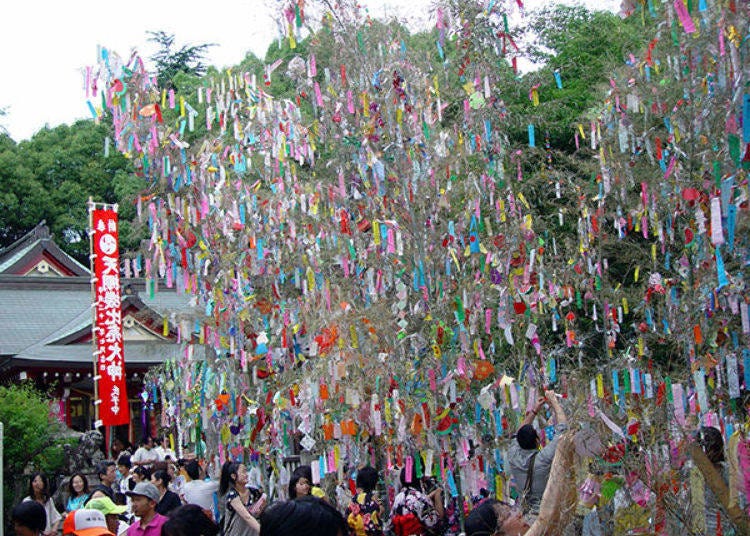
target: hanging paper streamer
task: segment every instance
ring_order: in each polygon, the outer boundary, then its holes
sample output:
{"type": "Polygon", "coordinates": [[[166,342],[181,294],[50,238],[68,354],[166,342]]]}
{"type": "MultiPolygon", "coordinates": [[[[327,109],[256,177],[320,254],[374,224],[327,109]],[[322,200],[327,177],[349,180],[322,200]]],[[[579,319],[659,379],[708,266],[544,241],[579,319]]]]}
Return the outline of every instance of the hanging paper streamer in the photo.
{"type": "Polygon", "coordinates": [[[558,89],[563,89],[563,87],[560,73],[559,69],[556,69],[553,74],[554,74],[555,83],[556,83],[558,89]]]}
{"type": "Polygon", "coordinates": [[[729,396],[732,400],[740,397],[739,373],[738,368],[737,358],[735,354],[728,354],[726,357],[726,365],[727,381],[729,393],[729,396]]]}
{"type": "Polygon", "coordinates": [[[695,33],[696,29],[691,17],[683,0],[674,0],[674,7],[679,20],[686,34],[690,34],[695,33]]]}
{"type": "Polygon", "coordinates": [[[722,226],[721,207],[720,197],[713,197],[711,200],[711,242],[716,246],[724,244],[724,239],[722,226]]]}

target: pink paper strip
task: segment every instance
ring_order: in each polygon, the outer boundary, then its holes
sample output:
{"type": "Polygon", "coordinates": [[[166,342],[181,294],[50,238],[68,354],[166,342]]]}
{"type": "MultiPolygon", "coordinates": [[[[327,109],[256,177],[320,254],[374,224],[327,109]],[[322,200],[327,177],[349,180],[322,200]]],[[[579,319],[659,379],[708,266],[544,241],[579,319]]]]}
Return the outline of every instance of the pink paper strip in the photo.
{"type": "Polygon", "coordinates": [[[682,0],[674,0],[674,7],[681,24],[687,34],[693,34],[696,30],[695,26],[691,17],[687,10],[686,6],[682,0]]]}

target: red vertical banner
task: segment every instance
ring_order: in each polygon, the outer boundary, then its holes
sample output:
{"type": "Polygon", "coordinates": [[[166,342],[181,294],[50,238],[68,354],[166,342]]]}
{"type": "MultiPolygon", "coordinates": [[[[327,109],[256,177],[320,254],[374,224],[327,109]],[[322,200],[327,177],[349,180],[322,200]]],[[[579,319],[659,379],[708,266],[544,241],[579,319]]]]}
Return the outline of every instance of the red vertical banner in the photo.
{"type": "Polygon", "coordinates": [[[117,213],[113,210],[92,210],[95,289],[95,302],[97,361],[97,375],[99,376],[98,393],[100,401],[99,412],[100,419],[105,426],[128,424],[130,420],[125,374],[122,328],[122,306],[119,266],[118,227],[117,213]]]}

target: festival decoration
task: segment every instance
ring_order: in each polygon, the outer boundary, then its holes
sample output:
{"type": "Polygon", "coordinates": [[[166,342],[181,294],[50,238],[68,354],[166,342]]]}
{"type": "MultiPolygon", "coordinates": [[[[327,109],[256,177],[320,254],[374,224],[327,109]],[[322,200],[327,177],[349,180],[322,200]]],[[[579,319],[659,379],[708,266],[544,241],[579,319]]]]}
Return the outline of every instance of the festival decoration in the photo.
{"type": "Polygon", "coordinates": [[[122,331],[122,306],[121,297],[117,210],[107,207],[98,210],[93,204],[90,209],[93,256],[94,315],[95,319],[93,333],[96,344],[96,371],[98,415],[102,425],[107,426],[126,424],[130,423],[130,416],[126,383],[122,331]]]}
{"type": "MultiPolygon", "coordinates": [[[[684,462],[684,442],[698,422],[720,427],[728,438],[743,425],[742,395],[750,366],[747,278],[747,178],[743,144],[748,145],[745,63],[747,25],[740,8],[717,3],[686,4],[623,6],[659,32],[639,60],[634,53],[613,80],[601,116],[572,132],[581,157],[596,156],[599,170],[590,177],[563,178],[548,139],[530,122],[525,146],[511,146],[503,131],[509,119],[502,100],[506,55],[516,49],[507,22],[512,6],[502,2],[445,4],[436,10],[434,56],[412,55],[399,30],[371,21],[354,5],[323,13],[311,39],[303,36],[311,10],[293,2],[284,10],[286,56],[257,73],[229,72],[204,80],[194,96],[162,91],[136,54],[126,61],[105,50],[87,85],[112,117],[115,147],[129,156],[152,190],[139,198],[139,213],[151,230],[148,247],[126,267],[145,276],[151,293],[163,285],[194,296],[196,315],[178,327],[186,348],[181,360],[167,363],[153,383],[183,439],[202,444],[221,459],[251,450],[279,459],[301,450],[318,479],[370,460],[390,470],[417,459],[416,474],[435,474],[454,498],[487,489],[499,497],[513,497],[517,491],[504,472],[507,445],[523,414],[545,387],[554,386],[597,437],[602,450],[577,448],[577,455],[613,470],[606,476],[579,474],[580,508],[609,504],[626,491],[632,499],[620,518],[664,529],[676,472],[684,462]],[[283,71],[293,84],[292,96],[274,98],[274,84],[283,71]],[[205,125],[207,137],[192,141],[196,124],[205,125]],[[680,375],[669,367],[678,358],[690,373],[680,375]],[[210,358],[196,359],[196,347],[209,349],[210,358]],[[456,50],[458,66],[446,60],[456,50]]],[[[528,99],[542,107],[537,88],[531,87],[528,99]]]]}

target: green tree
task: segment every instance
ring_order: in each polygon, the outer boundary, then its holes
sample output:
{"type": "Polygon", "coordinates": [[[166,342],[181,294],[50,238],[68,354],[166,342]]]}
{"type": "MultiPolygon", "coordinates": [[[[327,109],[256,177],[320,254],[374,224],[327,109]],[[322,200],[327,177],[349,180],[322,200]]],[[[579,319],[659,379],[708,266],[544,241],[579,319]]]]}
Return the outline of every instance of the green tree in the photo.
{"type": "Polygon", "coordinates": [[[595,109],[601,99],[600,95],[605,91],[610,74],[624,63],[629,53],[645,48],[647,44],[643,24],[634,17],[624,20],[609,12],[588,10],[581,6],[570,6],[555,4],[532,14],[528,30],[529,38],[533,39],[527,53],[531,60],[541,65],[540,69],[524,74],[522,84],[511,85],[509,99],[513,118],[518,119],[510,135],[524,144],[528,140],[527,124],[534,124],[538,133],[548,133],[552,147],[571,153],[575,151],[573,132],[577,123],[589,121],[595,117],[595,109]],[[530,88],[536,88],[540,105],[535,106],[529,96],[530,88]],[[558,87],[555,76],[559,76],[562,87],[558,87]]]}
{"type": "Polygon", "coordinates": [[[148,31],[150,36],[148,40],[158,45],[159,49],[149,58],[155,63],[160,88],[174,88],[173,78],[179,73],[186,73],[198,76],[205,74],[208,66],[205,62],[205,57],[209,48],[216,45],[207,43],[196,45],[182,45],[179,49],[175,49],[175,35],[160,31],[148,31]]]}
{"type": "Polygon", "coordinates": [[[22,477],[28,466],[51,475],[61,468],[64,460],[64,453],[59,440],[64,427],[50,415],[50,398],[27,383],[7,386],[0,386],[0,421],[4,426],[4,455],[2,468],[4,475],[4,511],[9,514],[13,504],[17,503],[22,498],[15,495],[16,480],[22,477]]]}
{"type": "MultiPolygon", "coordinates": [[[[135,217],[135,193],[141,189],[138,179],[130,173],[131,168],[127,158],[114,150],[105,157],[105,140],[109,126],[82,119],[74,124],[42,129],[29,140],[17,144],[7,136],[0,134],[0,246],[7,245],[22,236],[42,220],[46,220],[64,250],[86,265],[89,246],[85,233],[88,223],[86,203],[90,195],[96,201],[121,205],[121,219],[129,221],[135,217]]],[[[138,236],[128,223],[123,229],[122,244],[124,248],[137,246],[138,236]]]]}

